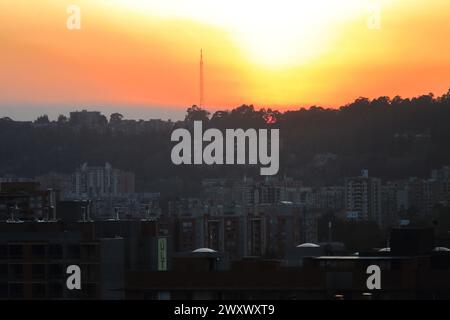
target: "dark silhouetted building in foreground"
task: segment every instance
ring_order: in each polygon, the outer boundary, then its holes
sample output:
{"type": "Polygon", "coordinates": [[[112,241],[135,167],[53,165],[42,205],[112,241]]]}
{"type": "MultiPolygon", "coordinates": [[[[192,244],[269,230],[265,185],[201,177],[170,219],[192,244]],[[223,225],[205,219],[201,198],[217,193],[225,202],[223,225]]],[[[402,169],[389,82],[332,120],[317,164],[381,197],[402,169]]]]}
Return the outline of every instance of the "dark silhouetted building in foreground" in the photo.
{"type": "Polygon", "coordinates": [[[344,256],[321,256],[318,245],[306,244],[299,249],[310,249],[315,256],[298,256],[293,255],[292,259],[302,259],[301,264],[294,261],[270,260],[250,257],[239,261],[228,261],[214,250],[203,248],[173,260],[173,269],[165,272],[139,271],[126,273],[126,297],[135,299],[334,299],[338,297],[345,299],[450,299],[450,250],[442,247],[434,247],[433,229],[393,229],[391,237],[391,248],[385,248],[366,253],[362,252],[344,256]],[[381,268],[381,290],[369,290],[366,283],[369,276],[367,267],[375,264],[381,268]]]}
{"type": "MultiPolygon", "coordinates": [[[[297,244],[304,238],[301,234],[301,224],[296,221],[302,217],[301,212],[289,203],[278,206],[269,205],[246,215],[249,219],[242,224],[247,227],[239,231],[237,215],[198,215],[194,225],[188,223],[193,216],[183,216],[149,215],[144,219],[122,219],[117,211],[110,219],[92,220],[89,200],[61,201],[55,204],[51,190],[43,191],[32,183],[2,185],[0,213],[4,216],[0,223],[0,299],[280,299],[441,299],[450,299],[450,252],[448,239],[437,238],[435,228],[396,228],[391,231],[390,247],[363,252],[348,253],[342,243],[337,242],[297,244]],[[81,270],[81,290],[68,290],[66,267],[77,264],[81,270]],[[369,290],[367,286],[367,268],[374,265],[381,269],[381,290],[369,290]],[[236,238],[236,234],[243,234],[247,248],[240,253],[240,247],[235,243],[235,251],[228,248],[236,238]],[[191,226],[202,227],[204,232],[195,232],[191,226]],[[182,236],[191,241],[179,241],[182,236]],[[260,244],[271,250],[261,250],[260,244]],[[190,246],[180,246],[187,242],[190,246]],[[191,246],[201,244],[196,249],[191,246]]],[[[439,231],[440,237],[448,232],[439,231]]]]}
{"type": "Polygon", "coordinates": [[[0,220],[11,220],[29,221],[51,219],[54,217],[56,205],[56,198],[55,193],[51,190],[42,190],[38,182],[4,182],[0,184],[0,220]]]}
{"type": "MultiPolygon", "coordinates": [[[[124,299],[125,277],[126,271],[135,270],[158,270],[157,251],[159,241],[157,237],[156,223],[151,221],[83,221],[67,223],[63,221],[16,222],[0,222],[0,299],[124,299]],[[66,285],[67,276],[66,271],[69,265],[78,265],[81,270],[81,290],[69,290],[66,285]]],[[[158,254],[164,258],[167,254],[167,240],[163,251],[158,254]]]]}

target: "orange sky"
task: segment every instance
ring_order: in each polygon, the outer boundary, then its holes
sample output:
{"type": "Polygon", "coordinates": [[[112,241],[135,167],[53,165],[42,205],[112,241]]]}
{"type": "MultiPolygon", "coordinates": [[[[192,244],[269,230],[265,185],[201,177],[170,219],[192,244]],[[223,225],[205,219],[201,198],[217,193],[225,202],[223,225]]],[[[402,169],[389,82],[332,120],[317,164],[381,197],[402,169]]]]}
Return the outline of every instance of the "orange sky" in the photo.
{"type": "Polygon", "coordinates": [[[360,96],[375,97],[382,95],[408,97],[430,92],[442,95],[450,86],[450,2],[446,0],[319,0],[315,1],[291,0],[231,0],[222,2],[207,0],[42,0],[1,0],[0,8],[0,111],[41,105],[80,107],[117,105],[134,107],[157,106],[183,109],[199,101],[199,52],[202,47],[205,55],[205,106],[210,109],[231,108],[246,103],[260,107],[293,108],[315,104],[336,107],[351,101],[360,96]],[[72,3],[81,8],[81,30],[66,29],[67,7],[72,3]],[[367,22],[371,14],[369,3],[381,3],[381,29],[368,29],[367,22]]]}

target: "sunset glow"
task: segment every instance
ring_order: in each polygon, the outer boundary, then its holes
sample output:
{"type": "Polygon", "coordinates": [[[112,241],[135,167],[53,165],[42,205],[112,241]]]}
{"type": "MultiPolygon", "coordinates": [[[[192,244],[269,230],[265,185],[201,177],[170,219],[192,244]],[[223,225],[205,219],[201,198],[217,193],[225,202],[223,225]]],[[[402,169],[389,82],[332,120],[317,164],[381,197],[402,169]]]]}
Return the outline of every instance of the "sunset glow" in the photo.
{"type": "Polygon", "coordinates": [[[367,13],[370,8],[370,1],[353,0],[337,1],[323,0],[319,1],[287,0],[275,1],[271,0],[255,1],[246,1],[232,0],[220,3],[212,1],[200,0],[179,1],[131,0],[116,0],[115,5],[136,10],[150,16],[169,18],[188,19],[218,27],[226,31],[241,49],[247,54],[247,58],[260,65],[273,67],[299,65],[307,63],[310,59],[317,58],[325,50],[335,32],[342,24],[367,13]]]}
{"type": "Polygon", "coordinates": [[[450,3],[446,0],[383,0],[307,1],[281,0],[245,1],[231,0],[224,2],[205,0],[105,0],[51,1],[3,0],[0,5],[1,34],[0,69],[0,106],[53,105],[63,104],[76,107],[96,105],[163,106],[183,109],[199,101],[198,66],[200,48],[205,52],[205,100],[207,109],[230,108],[243,104],[284,109],[314,105],[337,107],[360,96],[375,97],[383,95],[409,97],[431,92],[442,95],[450,86],[450,3]],[[70,3],[79,6],[81,11],[81,30],[66,29],[67,7],[70,3]],[[367,26],[376,2],[380,8],[380,29],[372,29],[367,26]]]}

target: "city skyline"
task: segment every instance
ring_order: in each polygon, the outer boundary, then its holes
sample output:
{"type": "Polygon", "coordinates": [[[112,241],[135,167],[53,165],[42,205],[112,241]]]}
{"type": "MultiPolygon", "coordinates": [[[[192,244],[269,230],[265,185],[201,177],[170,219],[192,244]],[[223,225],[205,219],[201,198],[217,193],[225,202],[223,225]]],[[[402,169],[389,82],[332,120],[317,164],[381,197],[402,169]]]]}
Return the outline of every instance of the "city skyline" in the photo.
{"type": "MultiPolygon", "coordinates": [[[[301,300],[312,306],[312,300],[450,300],[450,41],[450,0],[225,0],[0,0],[0,300],[150,300],[145,304],[152,316],[217,318],[227,315],[287,319],[304,311],[301,300]]],[[[347,314],[333,303],[334,314],[347,314]]]]}

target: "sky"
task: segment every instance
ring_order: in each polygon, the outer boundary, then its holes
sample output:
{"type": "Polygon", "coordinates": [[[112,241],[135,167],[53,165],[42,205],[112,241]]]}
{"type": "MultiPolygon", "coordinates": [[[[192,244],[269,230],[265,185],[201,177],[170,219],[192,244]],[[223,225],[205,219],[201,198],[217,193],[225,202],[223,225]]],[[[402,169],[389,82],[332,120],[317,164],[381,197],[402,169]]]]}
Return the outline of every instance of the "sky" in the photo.
{"type": "Polygon", "coordinates": [[[232,0],[224,1],[202,0],[0,0],[0,117],[9,116],[18,120],[31,120],[44,113],[53,118],[73,110],[87,109],[121,113],[130,118],[182,118],[187,107],[199,103],[199,69],[200,49],[204,54],[204,107],[210,110],[229,109],[244,104],[285,110],[311,106],[338,107],[361,97],[395,96],[410,97],[431,92],[438,96],[445,93],[450,87],[450,0],[232,0]],[[74,11],[67,11],[72,4],[80,10],[80,29],[69,30],[67,20],[74,22],[74,11]]]}

